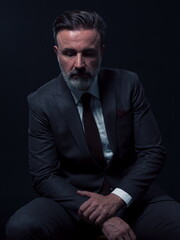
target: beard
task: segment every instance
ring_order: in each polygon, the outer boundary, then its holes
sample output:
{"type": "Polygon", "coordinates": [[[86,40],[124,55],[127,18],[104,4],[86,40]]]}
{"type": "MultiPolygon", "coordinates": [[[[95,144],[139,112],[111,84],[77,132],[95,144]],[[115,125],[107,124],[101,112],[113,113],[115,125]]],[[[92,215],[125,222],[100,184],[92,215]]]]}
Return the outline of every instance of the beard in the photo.
{"type": "Polygon", "coordinates": [[[80,68],[82,69],[77,69],[73,70],[69,73],[65,73],[63,69],[60,64],[60,66],[61,72],[65,80],[69,87],[77,89],[82,91],[86,91],[89,89],[96,78],[100,69],[101,61],[99,61],[99,63],[95,70],[93,71],[89,71],[84,68],[86,67],[80,68]]]}

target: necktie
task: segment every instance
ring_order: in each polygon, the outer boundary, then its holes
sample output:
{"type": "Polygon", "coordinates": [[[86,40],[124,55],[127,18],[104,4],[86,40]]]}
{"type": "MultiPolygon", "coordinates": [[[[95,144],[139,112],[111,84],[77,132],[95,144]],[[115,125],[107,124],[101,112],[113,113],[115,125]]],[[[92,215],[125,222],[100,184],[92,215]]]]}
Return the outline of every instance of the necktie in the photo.
{"type": "Polygon", "coordinates": [[[84,129],[87,143],[92,156],[93,156],[95,160],[99,162],[100,164],[104,166],[105,162],[103,153],[101,141],[98,129],[90,106],[90,103],[92,95],[88,93],[84,93],[81,98],[83,109],[83,117],[84,129]]]}

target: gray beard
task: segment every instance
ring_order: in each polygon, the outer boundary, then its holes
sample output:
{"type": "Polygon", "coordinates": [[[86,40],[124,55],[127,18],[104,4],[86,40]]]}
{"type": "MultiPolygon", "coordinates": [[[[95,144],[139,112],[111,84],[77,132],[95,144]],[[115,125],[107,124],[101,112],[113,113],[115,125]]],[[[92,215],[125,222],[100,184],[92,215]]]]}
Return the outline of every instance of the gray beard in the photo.
{"type": "Polygon", "coordinates": [[[70,74],[66,74],[63,70],[61,66],[60,65],[61,72],[64,78],[64,79],[69,87],[72,88],[77,89],[83,91],[87,91],[89,89],[96,78],[100,69],[101,62],[100,64],[99,62],[99,65],[96,70],[92,73],[90,73],[90,77],[86,78],[72,78],[71,76],[71,72],[70,74]]]}
{"type": "Polygon", "coordinates": [[[71,78],[62,72],[62,74],[65,80],[69,87],[70,87],[83,91],[85,91],[89,89],[94,81],[94,80],[96,76],[84,79],[80,78],[75,79],[71,78]]]}

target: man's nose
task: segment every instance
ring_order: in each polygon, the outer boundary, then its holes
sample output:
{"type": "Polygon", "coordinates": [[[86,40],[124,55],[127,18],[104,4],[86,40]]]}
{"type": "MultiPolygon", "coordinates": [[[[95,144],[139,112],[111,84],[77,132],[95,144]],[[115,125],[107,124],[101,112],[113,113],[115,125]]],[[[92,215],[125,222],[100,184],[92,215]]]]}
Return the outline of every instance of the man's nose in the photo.
{"type": "Polygon", "coordinates": [[[85,62],[83,56],[81,54],[77,54],[74,65],[75,68],[81,68],[85,66],[85,62]]]}

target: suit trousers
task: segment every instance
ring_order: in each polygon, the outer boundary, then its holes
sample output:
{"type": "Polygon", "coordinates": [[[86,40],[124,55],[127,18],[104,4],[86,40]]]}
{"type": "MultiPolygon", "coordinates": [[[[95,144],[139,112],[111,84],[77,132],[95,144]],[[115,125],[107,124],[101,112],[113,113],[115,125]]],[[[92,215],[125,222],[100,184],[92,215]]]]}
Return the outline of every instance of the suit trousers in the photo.
{"type": "MultiPolygon", "coordinates": [[[[6,235],[8,240],[78,240],[92,238],[92,236],[100,234],[101,232],[98,226],[91,225],[81,221],[77,223],[72,219],[61,205],[53,200],[43,197],[39,197],[26,205],[20,209],[12,216],[7,224],[6,235]]],[[[180,239],[180,204],[169,197],[164,195],[165,196],[155,198],[145,205],[139,205],[133,204],[127,209],[125,215],[121,216],[131,227],[137,236],[137,240],[169,240],[171,239],[176,240],[180,239]]]]}

